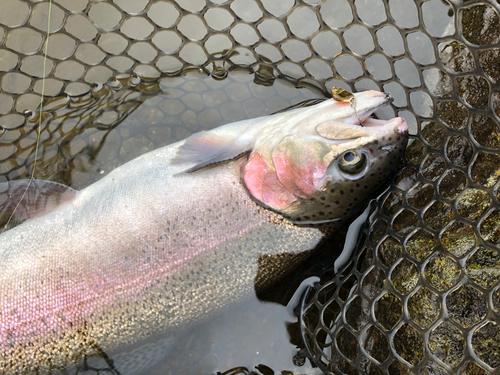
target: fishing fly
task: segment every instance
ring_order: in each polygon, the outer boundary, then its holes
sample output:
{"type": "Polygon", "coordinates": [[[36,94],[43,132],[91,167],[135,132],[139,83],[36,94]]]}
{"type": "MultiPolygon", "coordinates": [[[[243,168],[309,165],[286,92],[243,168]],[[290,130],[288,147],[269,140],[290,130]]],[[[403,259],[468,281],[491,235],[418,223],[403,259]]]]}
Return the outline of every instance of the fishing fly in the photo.
{"type": "Polygon", "coordinates": [[[359,122],[359,126],[363,126],[363,123],[361,119],[360,119],[356,109],[356,100],[353,94],[346,90],[339,87],[332,87],[331,89],[331,93],[332,97],[335,101],[342,102],[349,102],[351,107],[353,110],[359,122]]]}

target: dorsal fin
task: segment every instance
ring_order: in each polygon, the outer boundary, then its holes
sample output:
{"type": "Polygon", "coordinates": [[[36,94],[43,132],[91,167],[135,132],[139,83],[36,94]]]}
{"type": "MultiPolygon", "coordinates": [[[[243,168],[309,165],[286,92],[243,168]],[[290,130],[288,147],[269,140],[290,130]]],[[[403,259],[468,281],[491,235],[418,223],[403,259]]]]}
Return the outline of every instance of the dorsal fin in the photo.
{"type": "Polygon", "coordinates": [[[170,162],[171,165],[177,165],[185,163],[198,163],[183,173],[190,173],[195,172],[207,166],[224,162],[237,158],[250,151],[251,145],[251,141],[249,138],[215,134],[211,132],[202,131],[191,136],[180,146],[175,157],[170,162]]]}
{"type": "Polygon", "coordinates": [[[14,213],[14,218],[18,221],[40,216],[53,210],[61,204],[73,200],[76,196],[78,192],[64,185],[55,182],[32,179],[31,184],[29,179],[18,180],[0,183],[0,217],[9,217],[14,213]]]}

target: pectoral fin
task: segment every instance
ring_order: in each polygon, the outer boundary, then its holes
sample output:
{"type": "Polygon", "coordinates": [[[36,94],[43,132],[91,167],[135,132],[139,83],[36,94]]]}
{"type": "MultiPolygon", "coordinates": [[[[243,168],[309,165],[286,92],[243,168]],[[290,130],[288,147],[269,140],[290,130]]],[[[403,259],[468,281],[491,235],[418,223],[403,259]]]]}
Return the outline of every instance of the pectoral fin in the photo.
{"type": "Polygon", "coordinates": [[[220,135],[209,132],[202,131],[191,136],[179,148],[176,155],[170,162],[171,165],[177,165],[185,163],[198,163],[184,172],[189,173],[195,172],[207,166],[224,162],[235,159],[249,152],[251,147],[251,140],[243,137],[236,137],[229,135],[220,135]]]}
{"type": "Polygon", "coordinates": [[[13,215],[16,220],[20,221],[31,218],[40,216],[53,210],[60,205],[74,199],[78,192],[64,185],[55,182],[39,180],[35,179],[31,181],[27,179],[25,180],[19,180],[0,183],[0,217],[5,217],[9,218],[13,215]]]}

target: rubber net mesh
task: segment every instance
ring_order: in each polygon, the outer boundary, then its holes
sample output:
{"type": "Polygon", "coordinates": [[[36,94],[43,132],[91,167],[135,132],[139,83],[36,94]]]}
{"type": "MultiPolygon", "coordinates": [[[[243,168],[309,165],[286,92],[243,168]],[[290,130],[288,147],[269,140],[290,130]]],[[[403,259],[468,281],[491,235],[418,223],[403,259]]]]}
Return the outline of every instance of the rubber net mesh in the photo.
{"type": "Polygon", "coordinates": [[[38,128],[40,133],[36,178],[58,181],[77,188],[86,186],[122,163],[142,153],[227,122],[271,113],[307,99],[324,98],[333,85],[356,91],[372,88],[389,92],[396,100],[380,117],[404,116],[410,126],[411,139],[402,168],[380,201],[356,256],[344,271],[319,284],[308,295],[300,318],[308,356],[326,372],[345,373],[500,374],[500,190],[500,127],[500,30],[498,1],[418,0],[261,0],[187,0],[165,1],[129,0],[100,1],[78,0],[32,1],[0,0],[0,181],[28,177],[33,171],[38,128]]]}

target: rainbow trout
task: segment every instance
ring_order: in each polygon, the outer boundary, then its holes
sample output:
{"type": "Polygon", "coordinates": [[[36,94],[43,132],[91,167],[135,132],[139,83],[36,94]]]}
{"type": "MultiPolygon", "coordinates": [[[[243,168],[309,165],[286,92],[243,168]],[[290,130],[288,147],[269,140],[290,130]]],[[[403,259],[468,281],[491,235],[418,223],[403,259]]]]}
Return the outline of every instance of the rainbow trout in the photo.
{"type": "MultiPolygon", "coordinates": [[[[145,359],[152,351],[146,346],[208,317],[224,307],[270,284],[294,266],[277,255],[302,253],[316,247],[325,236],[318,226],[341,223],[361,209],[373,190],[386,180],[405,148],[408,128],[403,118],[382,121],[369,118],[373,111],[391,102],[391,96],[375,91],[355,93],[350,102],[330,99],[314,106],[231,124],[196,134],[185,140],[148,153],[118,168],[99,181],[78,192],[56,183],[34,180],[15,215],[28,220],[0,235],[0,374],[49,374],[90,369],[90,359],[100,357],[115,374],[132,373],[153,360],[145,359]],[[273,256],[278,256],[267,270],[262,265],[273,256]]],[[[4,214],[12,212],[28,183],[22,180],[0,184],[3,200],[4,214]]]]}

